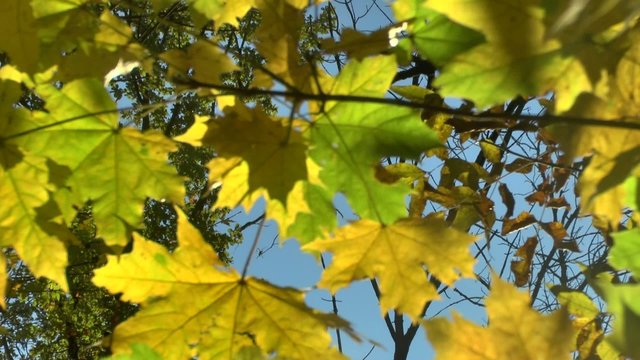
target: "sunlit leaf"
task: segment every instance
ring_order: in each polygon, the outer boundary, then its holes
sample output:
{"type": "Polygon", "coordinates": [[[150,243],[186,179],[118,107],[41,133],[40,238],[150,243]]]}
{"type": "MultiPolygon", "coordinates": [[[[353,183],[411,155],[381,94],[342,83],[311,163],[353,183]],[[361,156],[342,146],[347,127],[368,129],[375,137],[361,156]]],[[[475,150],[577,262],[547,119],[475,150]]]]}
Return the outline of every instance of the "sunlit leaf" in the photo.
{"type": "Polygon", "coordinates": [[[528,294],[517,291],[513,286],[494,276],[491,292],[486,300],[489,325],[484,328],[466,320],[456,313],[453,314],[453,321],[440,318],[423,322],[427,335],[435,350],[437,359],[481,360],[488,359],[572,359],[571,352],[574,347],[575,332],[565,310],[560,310],[546,316],[530,308],[528,294]]]}
{"type": "Polygon", "coordinates": [[[144,202],[149,197],[171,200],[178,203],[183,202],[184,192],[183,181],[168,163],[168,153],[177,150],[176,144],[158,132],[142,133],[136,129],[119,127],[115,105],[97,79],[89,80],[79,80],[66,84],[61,91],[49,85],[41,85],[36,89],[47,102],[48,113],[37,113],[30,115],[20,112],[14,122],[13,133],[26,135],[15,138],[17,143],[26,146],[35,154],[46,156],[70,168],[71,174],[65,183],[72,189],[72,201],[81,206],[86,201],[93,201],[93,212],[99,233],[108,244],[124,246],[128,241],[127,235],[132,229],[140,227],[144,202]]]}
{"type": "Polygon", "coordinates": [[[607,337],[608,341],[614,348],[630,358],[636,358],[640,357],[640,343],[638,343],[636,334],[640,331],[640,304],[637,300],[640,296],[640,286],[636,284],[622,285],[615,285],[603,279],[599,279],[594,282],[597,288],[603,296],[607,303],[607,311],[612,314],[614,318],[612,323],[613,333],[607,337]]]}
{"type": "Polygon", "coordinates": [[[640,277],[640,230],[637,228],[612,234],[615,241],[608,258],[609,263],[616,268],[621,269],[628,269],[633,273],[635,277],[640,277]]]}
{"type": "MultiPolygon", "coordinates": [[[[406,214],[404,197],[410,191],[406,185],[398,184],[389,185],[379,182],[374,175],[376,163],[384,156],[401,156],[407,158],[415,158],[423,151],[440,145],[437,135],[420,121],[417,113],[410,109],[378,104],[332,103],[325,104],[326,112],[320,115],[311,128],[311,139],[313,143],[310,153],[311,158],[321,167],[320,178],[330,190],[345,193],[356,212],[363,218],[375,219],[389,224],[406,214]]],[[[395,62],[392,57],[380,56],[349,64],[339,75],[331,90],[331,94],[382,96],[389,85],[395,68],[395,62]]]]}
{"type": "Polygon", "coordinates": [[[469,49],[481,43],[484,39],[481,34],[450,20],[447,16],[429,9],[426,2],[413,0],[398,0],[393,3],[394,14],[398,20],[409,20],[409,26],[410,38],[422,57],[429,59],[438,64],[444,64],[456,55],[469,49]]]}
{"type": "Polygon", "coordinates": [[[160,245],[135,235],[133,253],[111,258],[106,266],[96,271],[94,282],[114,292],[122,292],[123,299],[142,303],[140,311],[117,327],[113,336],[113,349],[115,353],[128,352],[131,344],[142,343],[148,345],[165,358],[183,358],[193,356],[214,359],[234,359],[243,347],[256,345],[261,348],[263,354],[281,353],[292,359],[324,358],[331,359],[343,358],[335,348],[330,348],[331,339],[326,326],[337,327],[350,331],[346,322],[333,314],[324,314],[308,308],[304,303],[304,294],[296,289],[276,287],[262,280],[242,276],[233,269],[222,269],[215,253],[188,221],[185,215],[178,211],[179,247],[175,252],[171,253],[160,245]],[[221,341],[203,341],[202,334],[210,334],[221,341]]]}
{"type": "Polygon", "coordinates": [[[351,224],[338,230],[334,237],[315,241],[305,246],[305,250],[328,251],[334,253],[333,262],[324,273],[319,285],[334,293],[354,281],[366,278],[379,278],[382,295],[380,301],[383,314],[392,309],[397,309],[411,316],[414,321],[418,319],[426,302],[438,298],[437,290],[428,283],[424,267],[445,284],[452,285],[458,278],[474,276],[472,270],[474,261],[469,251],[469,246],[475,240],[472,236],[449,227],[441,219],[402,219],[393,224],[385,226],[369,220],[362,220],[351,224]]]}

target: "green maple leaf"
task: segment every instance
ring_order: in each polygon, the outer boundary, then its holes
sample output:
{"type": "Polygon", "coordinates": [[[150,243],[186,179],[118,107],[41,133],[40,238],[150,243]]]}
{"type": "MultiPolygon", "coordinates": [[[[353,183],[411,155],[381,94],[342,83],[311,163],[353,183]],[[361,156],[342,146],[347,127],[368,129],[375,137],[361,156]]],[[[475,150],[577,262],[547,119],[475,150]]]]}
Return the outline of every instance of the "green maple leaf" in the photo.
{"type": "Polygon", "coordinates": [[[485,41],[483,35],[466,27],[460,25],[452,21],[446,16],[430,9],[425,1],[417,0],[400,0],[393,3],[393,8],[396,19],[403,20],[410,20],[409,30],[410,34],[410,39],[414,44],[421,56],[432,61],[437,64],[444,65],[457,54],[464,52],[485,41]]]}
{"type": "Polygon", "coordinates": [[[304,303],[304,294],[296,289],[276,287],[262,280],[242,276],[232,269],[222,269],[223,265],[209,245],[205,243],[198,231],[190,224],[182,212],[178,210],[178,249],[171,254],[162,246],[134,234],[133,251],[129,254],[110,258],[106,267],[97,270],[93,282],[115,293],[121,292],[123,300],[141,302],[141,310],[116,328],[112,339],[114,353],[127,352],[131,344],[142,343],[150,346],[166,359],[180,359],[195,355],[208,359],[235,359],[246,348],[260,347],[263,355],[275,352],[291,359],[343,359],[342,355],[330,347],[331,339],[326,330],[328,326],[341,328],[350,331],[348,324],[333,314],[324,314],[308,308],[304,303]]]}
{"type": "MultiPolygon", "coordinates": [[[[381,104],[363,104],[328,102],[311,127],[311,142],[310,157],[321,166],[320,178],[331,191],[345,193],[357,213],[364,218],[376,219],[384,223],[391,223],[406,214],[405,197],[409,190],[408,186],[401,184],[383,184],[375,178],[375,166],[382,157],[391,156],[401,156],[407,158],[416,158],[424,151],[441,145],[436,133],[422,122],[417,111],[396,106],[381,104]]],[[[381,97],[388,88],[395,72],[396,64],[392,57],[381,56],[350,63],[345,67],[327,93],[345,95],[357,95],[381,97]]]]}
{"type": "Polygon", "coordinates": [[[608,260],[611,265],[618,269],[629,269],[636,278],[640,278],[640,229],[637,228],[612,234],[615,241],[613,246],[609,254],[608,260]]]}
{"type": "MultiPolygon", "coordinates": [[[[36,276],[45,276],[57,282],[63,289],[67,289],[65,269],[67,262],[66,250],[58,235],[67,236],[49,222],[59,214],[45,208],[50,198],[50,193],[57,190],[50,180],[54,175],[50,173],[46,159],[27,153],[11,142],[2,141],[0,147],[0,194],[4,204],[0,212],[0,246],[13,246],[21,257],[36,276]]],[[[15,112],[13,105],[21,95],[20,83],[22,76],[14,67],[8,65],[0,69],[0,117],[0,133],[5,134],[9,133],[9,121],[15,112]]],[[[4,275],[0,280],[4,283],[4,275]]]]}
{"type": "Polygon", "coordinates": [[[124,245],[128,240],[126,235],[133,229],[141,225],[143,205],[147,197],[164,198],[176,202],[183,201],[184,192],[183,181],[167,161],[168,153],[177,150],[176,144],[158,132],[141,133],[135,129],[119,127],[115,105],[100,82],[94,79],[83,79],[68,83],[60,90],[50,85],[40,85],[35,89],[46,102],[47,113],[35,113],[17,112],[11,128],[12,140],[33,154],[45,156],[70,169],[71,174],[65,182],[71,191],[70,201],[79,206],[89,199],[93,202],[93,211],[99,234],[109,244],[124,245]]]}

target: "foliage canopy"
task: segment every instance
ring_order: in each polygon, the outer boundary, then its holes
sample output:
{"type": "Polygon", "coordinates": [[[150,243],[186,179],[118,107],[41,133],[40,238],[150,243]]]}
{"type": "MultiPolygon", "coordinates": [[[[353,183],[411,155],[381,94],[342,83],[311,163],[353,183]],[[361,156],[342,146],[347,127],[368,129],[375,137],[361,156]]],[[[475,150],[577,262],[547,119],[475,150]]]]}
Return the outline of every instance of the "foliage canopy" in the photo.
{"type": "Polygon", "coordinates": [[[233,359],[245,358],[340,359],[346,356],[331,344],[330,327],[358,339],[357,330],[337,314],[324,313],[306,306],[304,289],[282,287],[247,275],[248,259],[243,269],[231,269],[226,249],[240,238],[238,226],[224,234],[214,231],[219,223],[230,224],[228,209],[241,206],[248,210],[264,198],[264,216],[257,222],[276,221],[282,241],[293,238],[324,263],[323,251],[334,255],[317,286],[334,293],[360,279],[370,279],[379,298],[382,317],[394,335],[397,359],[405,358],[416,330],[423,325],[439,359],[568,358],[640,358],[635,332],[640,326],[637,277],[640,270],[639,218],[640,110],[640,1],[394,0],[389,26],[368,32],[342,26],[332,1],[282,0],[215,1],[211,0],[3,0],[0,4],[0,185],[0,244],[4,252],[0,293],[8,310],[20,303],[15,279],[28,270],[61,298],[78,300],[86,287],[100,292],[94,299],[105,315],[72,320],[104,322],[105,332],[114,331],[102,346],[116,358],[233,359]],[[430,305],[462,278],[473,279],[485,290],[489,326],[482,328],[454,313],[452,318],[423,319],[430,305]],[[337,194],[343,194],[359,219],[339,227],[333,202],[337,194]],[[512,191],[508,176],[527,176],[534,189],[523,197],[512,191]],[[501,271],[491,252],[492,247],[509,244],[501,271]],[[583,225],[595,230],[597,239],[587,243],[578,233],[583,225]],[[523,114],[527,104],[543,109],[538,116],[523,114]],[[504,280],[509,258],[515,285],[504,280]],[[408,316],[413,323],[405,330],[401,316],[408,316]],[[72,271],[86,263],[81,277],[72,271]],[[545,294],[554,299],[541,307],[545,294]],[[529,296],[515,287],[529,287],[529,296]]]}

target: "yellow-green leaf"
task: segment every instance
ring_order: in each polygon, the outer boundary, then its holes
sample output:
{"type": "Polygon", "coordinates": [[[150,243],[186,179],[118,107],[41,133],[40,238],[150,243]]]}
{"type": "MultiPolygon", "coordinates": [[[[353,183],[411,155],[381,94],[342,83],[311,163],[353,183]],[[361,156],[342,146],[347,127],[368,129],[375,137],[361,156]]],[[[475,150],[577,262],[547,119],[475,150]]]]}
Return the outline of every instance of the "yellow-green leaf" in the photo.
{"type": "Polygon", "coordinates": [[[528,294],[520,292],[510,284],[494,276],[491,292],[486,300],[489,325],[485,328],[466,320],[456,313],[453,314],[453,321],[440,318],[423,322],[428,338],[436,352],[435,360],[537,359],[572,359],[571,352],[574,348],[575,333],[566,312],[561,310],[548,315],[544,315],[531,308],[528,294]]]}
{"type": "Polygon", "coordinates": [[[126,352],[133,343],[143,343],[151,347],[166,359],[178,359],[193,356],[209,359],[234,359],[247,347],[258,346],[264,355],[275,353],[294,359],[343,359],[342,355],[334,348],[330,347],[331,339],[327,331],[328,326],[341,328],[350,331],[348,324],[333,314],[324,314],[308,308],[304,302],[304,294],[296,289],[276,287],[262,280],[242,276],[232,269],[223,269],[213,250],[189,222],[183,212],[178,211],[178,249],[171,253],[159,244],[135,237],[132,253],[110,258],[106,266],[96,271],[93,282],[114,292],[122,292],[123,299],[141,302],[141,311],[115,328],[112,350],[116,353],[126,352]]]}
{"type": "Polygon", "coordinates": [[[44,276],[58,283],[63,289],[67,291],[67,283],[65,271],[67,263],[67,252],[60,238],[47,227],[46,220],[38,217],[37,208],[44,206],[49,199],[49,193],[53,190],[53,186],[49,184],[49,172],[45,163],[45,159],[30,155],[22,154],[12,145],[6,144],[0,148],[0,196],[3,200],[3,205],[0,209],[0,246],[13,246],[32,272],[37,276],[44,276]]]}
{"type": "Polygon", "coordinates": [[[24,111],[16,112],[11,129],[16,143],[28,149],[31,153],[47,157],[62,165],[67,166],[72,172],[65,182],[72,189],[71,200],[78,206],[89,200],[93,202],[93,211],[99,234],[108,244],[124,246],[128,241],[128,233],[141,225],[143,206],[147,197],[170,200],[180,204],[183,200],[184,192],[183,180],[168,163],[168,153],[177,150],[176,144],[157,131],[142,133],[135,129],[119,127],[115,105],[98,79],[82,79],[66,84],[61,91],[50,85],[40,85],[36,89],[45,101],[48,113],[38,112],[30,114],[24,111]]]}
{"type": "Polygon", "coordinates": [[[418,320],[426,302],[439,298],[437,291],[427,280],[424,267],[444,284],[451,285],[461,277],[472,277],[474,260],[468,248],[474,240],[473,236],[449,227],[440,219],[403,219],[387,226],[368,220],[361,220],[339,229],[333,238],[317,240],[304,246],[305,250],[328,251],[334,253],[333,262],[324,273],[318,285],[334,293],[354,281],[366,278],[376,278],[380,279],[381,299],[380,299],[382,313],[395,309],[407,314],[414,320],[418,320]]]}

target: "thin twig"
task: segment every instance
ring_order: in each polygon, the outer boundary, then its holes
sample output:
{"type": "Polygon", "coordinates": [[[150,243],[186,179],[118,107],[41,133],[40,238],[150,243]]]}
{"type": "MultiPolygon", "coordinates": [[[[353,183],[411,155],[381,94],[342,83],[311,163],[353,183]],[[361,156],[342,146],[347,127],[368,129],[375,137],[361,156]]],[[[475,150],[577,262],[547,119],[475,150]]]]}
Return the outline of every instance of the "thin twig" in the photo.
{"type": "MultiPolygon", "coordinates": [[[[423,109],[445,114],[470,118],[478,120],[513,119],[514,115],[506,113],[492,113],[488,112],[474,113],[470,111],[450,108],[442,106],[435,106],[413,101],[366,96],[322,93],[318,94],[299,91],[291,91],[271,90],[256,88],[239,88],[232,86],[217,84],[203,83],[193,79],[171,79],[175,83],[181,85],[208,88],[226,92],[230,94],[248,96],[263,95],[287,97],[300,100],[312,100],[324,102],[333,101],[385,104],[418,109],[423,109]]],[[[520,115],[515,118],[522,121],[543,123],[547,125],[554,123],[565,123],[575,125],[585,125],[640,130],[640,118],[621,118],[606,120],[602,119],[577,117],[573,116],[545,114],[541,116],[535,115],[520,115]]]]}
{"type": "Polygon", "coordinates": [[[263,217],[260,222],[259,227],[257,231],[250,251],[248,255],[243,268],[241,277],[241,281],[245,279],[250,263],[251,263],[252,255],[255,251],[257,244],[261,234],[262,229],[264,226],[265,221],[266,217],[263,217]]]}
{"type": "MultiPolygon", "coordinates": [[[[339,353],[343,353],[342,342],[341,337],[341,333],[339,328],[335,328],[338,345],[339,353]]],[[[338,310],[337,303],[335,295],[331,294],[331,300],[334,314],[338,315],[338,310]]],[[[321,265],[322,265],[323,270],[326,269],[326,265],[322,254],[320,254],[321,265]]]]}

